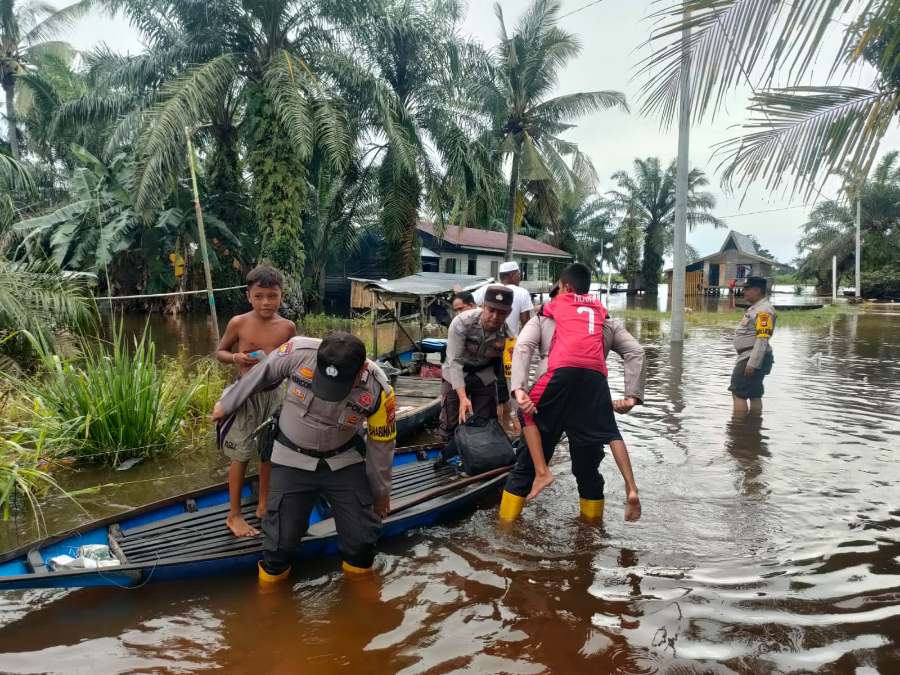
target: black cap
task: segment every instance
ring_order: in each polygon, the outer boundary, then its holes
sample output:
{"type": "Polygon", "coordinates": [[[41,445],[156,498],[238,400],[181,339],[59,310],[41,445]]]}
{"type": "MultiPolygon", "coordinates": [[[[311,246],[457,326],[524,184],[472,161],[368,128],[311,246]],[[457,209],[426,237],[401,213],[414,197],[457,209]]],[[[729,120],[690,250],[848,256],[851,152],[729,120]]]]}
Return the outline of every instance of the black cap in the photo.
{"type": "Polygon", "coordinates": [[[314,395],[326,401],[340,401],[346,398],[352,389],[358,373],[366,360],[366,347],[360,339],[348,333],[342,332],[335,332],[324,338],[318,348],[316,370],[311,387],[314,395]]]}
{"type": "Polygon", "coordinates": [[[484,297],[483,305],[500,311],[511,312],[513,301],[513,291],[508,287],[501,285],[491,285],[487,287],[484,297]]]}
{"type": "Polygon", "coordinates": [[[557,296],[560,291],[560,287],[559,283],[555,283],[549,292],[549,296],[551,299],[557,296]]]}
{"type": "Polygon", "coordinates": [[[767,282],[765,278],[757,276],[751,276],[746,278],[745,283],[745,288],[757,288],[765,293],[767,288],[767,282]]]}

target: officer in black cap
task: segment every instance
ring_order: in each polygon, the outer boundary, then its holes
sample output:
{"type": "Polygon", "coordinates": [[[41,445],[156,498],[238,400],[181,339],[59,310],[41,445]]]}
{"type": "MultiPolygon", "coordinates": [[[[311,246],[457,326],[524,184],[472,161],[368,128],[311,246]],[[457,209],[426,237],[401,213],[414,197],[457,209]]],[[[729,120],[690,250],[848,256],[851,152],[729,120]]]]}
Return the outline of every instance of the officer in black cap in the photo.
{"type": "Polygon", "coordinates": [[[465,422],[467,416],[471,414],[486,418],[499,418],[506,428],[511,426],[508,385],[504,368],[504,357],[509,355],[509,365],[515,341],[505,322],[512,309],[514,291],[503,285],[487,286],[482,307],[460,312],[452,321],[448,330],[447,357],[442,368],[442,404],[440,427],[442,435],[449,441],[458,425],[465,422]]]}
{"type": "Polygon", "coordinates": [[[734,343],[737,359],[732,375],[729,389],[733,396],[734,410],[735,414],[745,414],[749,411],[758,412],[762,410],[763,379],[771,371],[774,361],[770,340],[773,334],[776,320],[775,311],[767,296],[767,283],[765,278],[754,276],[746,278],[744,289],[744,297],[751,303],[735,330],[734,343]]]}
{"type": "Polygon", "coordinates": [[[367,572],[372,567],[381,520],[388,514],[393,456],[396,438],[394,394],[383,371],[367,357],[364,344],[348,333],[334,333],[322,340],[296,336],[271,354],[224,393],[214,410],[214,420],[232,413],[252,394],[287,379],[288,386],[271,455],[272,470],[269,494],[262,526],[264,537],[264,561],[259,564],[260,582],[274,582],[288,578],[291,559],[307,529],[311,513],[322,494],[329,500],[339,537],[344,571],[352,575],[367,572]]]}

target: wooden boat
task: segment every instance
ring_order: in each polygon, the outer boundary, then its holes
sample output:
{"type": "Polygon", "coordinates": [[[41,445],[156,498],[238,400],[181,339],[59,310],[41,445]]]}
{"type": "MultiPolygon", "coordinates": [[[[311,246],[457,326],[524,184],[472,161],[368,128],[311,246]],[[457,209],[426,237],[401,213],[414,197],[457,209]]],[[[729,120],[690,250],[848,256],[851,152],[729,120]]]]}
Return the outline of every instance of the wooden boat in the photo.
{"type": "MultiPolygon", "coordinates": [[[[0,555],[0,590],[32,588],[63,588],[103,586],[134,588],[148,583],[232,573],[252,574],[261,555],[262,538],[235,538],[224,524],[228,503],[227,484],[219,484],[163,500],[85,525],[0,555]],[[96,569],[51,569],[50,558],[64,554],[74,555],[79,546],[106,543],[119,561],[119,566],[96,569]]],[[[452,463],[436,471],[434,464],[439,455],[439,448],[420,448],[398,449],[395,457],[391,514],[383,521],[382,538],[396,536],[411,529],[436,523],[470,508],[489,495],[495,495],[503,484],[510,466],[473,477],[462,477],[452,463]]],[[[298,545],[295,556],[299,559],[332,555],[338,553],[338,538],[326,504],[322,503],[314,509],[307,535],[298,545]]],[[[258,528],[256,476],[245,483],[241,510],[248,521],[258,528]]]]}
{"type": "Polygon", "coordinates": [[[398,438],[403,440],[423,429],[426,424],[436,419],[439,414],[441,405],[440,393],[441,379],[402,375],[396,378],[395,391],[397,399],[396,419],[398,438]]]}

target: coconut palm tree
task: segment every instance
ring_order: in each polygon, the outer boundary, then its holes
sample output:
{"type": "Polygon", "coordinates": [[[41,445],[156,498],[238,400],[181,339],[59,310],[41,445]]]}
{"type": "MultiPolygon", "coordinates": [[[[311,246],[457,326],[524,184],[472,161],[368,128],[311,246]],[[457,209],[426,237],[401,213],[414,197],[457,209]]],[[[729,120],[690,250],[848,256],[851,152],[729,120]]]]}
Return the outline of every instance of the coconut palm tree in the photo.
{"type": "Polygon", "coordinates": [[[562,30],[558,25],[561,3],[554,0],[534,0],[516,24],[512,36],[508,32],[500,3],[494,5],[500,28],[500,41],[491,54],[473,88],[490,120],[496,145],[502,155],[511,157],[506,210],[507,258],[512,258],[513,235],[525,211],[527,193],[541,201],[551,201],[544,208],[552,216],[554,194],[573,190],[578,183],[594,184],[596,175],[590,161],[575,144],[559,136],[572,126],[572,121],[587,114],[606,109],[629,110],[623,93],[612,91],[581,92],[551,97],[558,84],[560,71],[582,50],[577,37],[562,30]]]}
{"type": "Polygon", "coordinates": [[[730,93],[749,84],[753,90],[744,136],[722,143],[723,183],[733,187],[759,180],[772,190],[793,175],[793,189],[809,197],[829,174],[865,175],[875,160],[881,140],[900,112],[900,0],[849,0],[845,2],[798,2],[794,0],[669,0],[651,15],[655,26],[641,70],[646,76],[643,110],[671,124],[679,107],[679,84],[684,67],[690,68],[690,97],[694,121],[710,118],[721,112],[730,93]],[[810,78],[814,64],[831,63],[831,75],[843,79],[870,71],[858,67],[867,63],[876,71],[869,88],[840,83],[825,85],[810,78]],[[682,29],[691,28],[690,40],[682,39],[682,29]],[[836,32],[838,40],[825,39],[836,32]]]}
{"type": "Polygon", "coordinates": [[[88,10],[92,0],[81,0],[58,10],[48,3],[32,0],[22,3],[15,0],[0,0],[0,85],[4,90],[8,140],[12,157],[19,160],[21,153],[21,147],[17,124],[17,114],[15,100],[17,79],[29,71],[29,64],[40,55],[50,53],[69,53],[73,50],[67,43],[51,40],[63,30],[69,27],[88,10]]]}
{"type": "MultiPolygon", "coordinates": [[[[671,245],[675,213],[675,184],[676,162],[672,162],[664,171],[658,158],[634,159],[634,174],[621,170],[611,176],[619,188],[608,193],[608,199],[615,210],[626,221],[632,222],[641,228],[643,237],[643,258],[641,268],[644,291],[648,294],[656,294],[665,252],[671,245]]],[[[700,190],[709,184],[704,172],[695,168],[690,171],[688,181],[687,226],[692,230],[699,225],[726,226],[710,212],[716,206],[713,194],[700,190]]]]}
{"type": "Polygon", "coordinates": [[[474,48],[463,39],[460,30],[464,4],[457,0],[344,0],[323,3],[325,14],[342,29],[341,48],[329,57],[330,69],[363,126],[363,162],[378,166],[378,180],[382,203],[379,224],[387,242],[392,272],[405,275],[419,269],[417,226],[422,209],[442,223],[449,221],[462,226],[479,223],[479,215],[493,208],[492,174],[494,163],[488,148],[472,140],[480,128],[461,88],[472,66],[474,48]]]}

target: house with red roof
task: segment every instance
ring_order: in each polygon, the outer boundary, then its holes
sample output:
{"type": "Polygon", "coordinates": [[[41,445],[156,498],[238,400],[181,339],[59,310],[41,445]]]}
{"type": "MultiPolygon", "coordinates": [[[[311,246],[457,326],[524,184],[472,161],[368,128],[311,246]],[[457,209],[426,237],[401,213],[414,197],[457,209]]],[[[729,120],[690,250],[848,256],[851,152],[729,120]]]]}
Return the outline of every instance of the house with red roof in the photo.
{"type": "MultiPolygon", "coordinates": [[[[428,271],[498,277],[498,267],[506,258],[507,232],[445,226],[442,231],[433,223],[422,221],[417,225],[422,246],[421,259],[423,271],[428,271]]],[[[513,257],[522,271],[522,286],[529,290],[540,291],[546,290],[561,267],[571,261],[572,256],[567,252],[527,236],[515,233],[513,243],[513,257]]]]}

